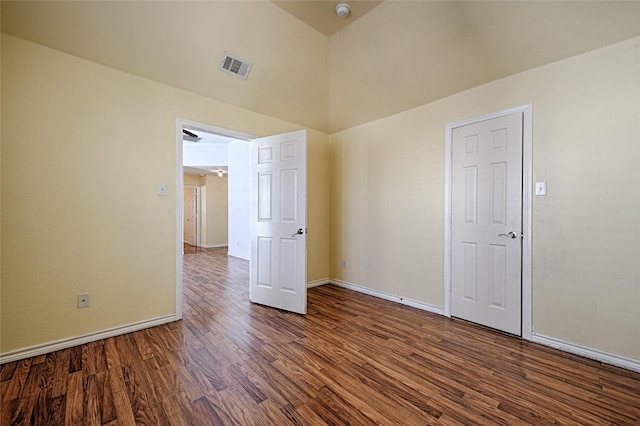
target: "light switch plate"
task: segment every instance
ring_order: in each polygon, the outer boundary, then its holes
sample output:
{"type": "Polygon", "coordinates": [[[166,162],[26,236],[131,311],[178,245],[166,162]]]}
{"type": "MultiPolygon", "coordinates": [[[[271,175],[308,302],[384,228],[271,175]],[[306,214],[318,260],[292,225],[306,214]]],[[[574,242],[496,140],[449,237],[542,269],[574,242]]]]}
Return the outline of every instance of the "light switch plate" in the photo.
{"type": "Polygon", "coordinates": [[[535,182],[535,195],[538,196],[545,196],[546,194],[547,189],[546,188],[546,181],[542,181],[540,182],[535,182]]]}

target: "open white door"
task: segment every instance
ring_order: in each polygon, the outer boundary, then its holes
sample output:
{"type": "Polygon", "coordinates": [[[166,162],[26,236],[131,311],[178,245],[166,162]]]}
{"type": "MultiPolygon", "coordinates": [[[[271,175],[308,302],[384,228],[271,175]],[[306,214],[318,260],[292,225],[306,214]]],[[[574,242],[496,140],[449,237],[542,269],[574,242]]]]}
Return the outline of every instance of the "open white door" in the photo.
{"type": "Polygon", "coordinates": [[[294,132],[252,140],[251,187],[251,225],[250,298],[252,302],[302,314],[306,312],[306,130],[294,132]]]}

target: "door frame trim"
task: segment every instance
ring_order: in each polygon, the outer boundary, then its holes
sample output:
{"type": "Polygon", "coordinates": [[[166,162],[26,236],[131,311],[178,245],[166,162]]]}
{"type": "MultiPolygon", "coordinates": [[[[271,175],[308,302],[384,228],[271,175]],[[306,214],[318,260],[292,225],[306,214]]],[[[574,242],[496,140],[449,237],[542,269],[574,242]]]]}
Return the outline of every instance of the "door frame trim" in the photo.
{"type": "Polygon", "coordinates": [[[176,142],[176,190],[175,209],[176,216],[175,243],[175,263],[176,267],[175,286],[175,318],[178,320],[183,318],[182,308],[183,276],[183,250],[184,230],[183,221],[184,209],[183,205],[184,199],[183,187],[184,183],[183,174],[183,146],[182,131],[185,126],[194,129],[242,140],[250,141],[258,137],[257,135],[230,129],[177,117],[176,120],[175,138],[176,142]]]}
{"type": "Polygon", "coordinates": [[[452,135],[454,129],[471,124],[517,113],[521,113],[523,118],[522,181],[522,227],[523,231],[522,250],[522,263],[521,280],[522,284],[521,337],[526,340],[532,340],[532,220],[532,144],[533,140],[532,127],[532,103],[455,122],[449,123],[445,126],[445,185],[444,260],[444,315],[451,318],[451,263],[452,259],[451,252],[452,243],[451,238],[452,211],[451,204],[452,196],[451,192],[452,166],[452,135]]]}

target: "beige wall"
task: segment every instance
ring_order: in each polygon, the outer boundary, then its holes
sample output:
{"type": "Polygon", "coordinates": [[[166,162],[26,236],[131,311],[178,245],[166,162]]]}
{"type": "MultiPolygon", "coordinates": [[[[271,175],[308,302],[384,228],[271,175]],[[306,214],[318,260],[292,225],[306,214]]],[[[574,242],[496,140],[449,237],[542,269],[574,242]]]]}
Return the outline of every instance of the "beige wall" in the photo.
{"type": "MultiPolygon", "coordinates": [[[[267,135],[300,129],[297,125],[234,107],[112,69],[3,34],[2,39],[2,221],[2,245],[12,249],[2,251],[1,353],[164,316],[174,312],[176,231],[176,116],[258,135],[267,135]],[[76,309],[76,295],[81,292],[91,292],[91,308],[76,309]],[[161,197],[155,195],[157,182],[168,182],[169,196],[161,197]]],[[[309,281],[328,277],[328,232],[328,206],[327,163],[328,137],[322,133],[309,131],[309,203],[316,208],[309,215],[309,225],[327,238],[309,239],[309,281]]]]}
{"type": "Polygon", "coordinates": [[[211,176],[207,175],[206,178],[206,235],[203,231],[206,240],[201,243],[205,246],[226,246],[228,242],[228,180],[226,176],[221,178],[217,176],[211,176]]]}
{"type": "Polygon", "coordinates": [[[197,175],[187,174],[183,174],[183,185],[199,186],[204,183],[202,180],[201,176],[197,175]]]}
{"type": "Polygon", "coordinates": [[[154,81],[158,81],[232,105],[322,131],[327,131],[328,79],[328,39],[270,1],[134,1],[46,2],[1,1],[2,32],[154,81]],[[255,65],[246,81],[216,70],[225,50],[255,65]],[[176,24],[189,26],[178,28],[176,24]]]}
{"type": "Polygon", "coordinates": [[[330,38],[329,50],[329,134],[340,131],[419,106],[485,83],[617,42],[640,34],[640,1],[399,1],[385,1],[330,38]]]}
{"type": "Polygon", "coordinates": [[[436,306],[443,307],[444,159],[444,128],[448,123],[533,102],[533,180],[547,180],[548,196],[533,198],[533,328],[535,333],[640,360],[640,219],[640,38],[633,39],[490,83],[402,113],[331,135],[331,277],[436,306]],[[341,267],[341,259],[347,259],[347,270],[341,267]]]}

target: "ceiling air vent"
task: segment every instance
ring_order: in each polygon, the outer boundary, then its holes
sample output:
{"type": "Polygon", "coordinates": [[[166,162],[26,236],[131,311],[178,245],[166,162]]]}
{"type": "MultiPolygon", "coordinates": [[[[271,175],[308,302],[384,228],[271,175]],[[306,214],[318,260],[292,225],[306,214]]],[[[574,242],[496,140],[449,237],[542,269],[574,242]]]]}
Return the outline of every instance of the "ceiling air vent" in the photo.
{"type": "Polygon", "coordinates": [[[219,67],[220,70],[224,71],[237,76],[243,79],[246,79],[252,67],[252,64],[246,61],[233,56],[227,52],[225,52],[219,67]]]}

